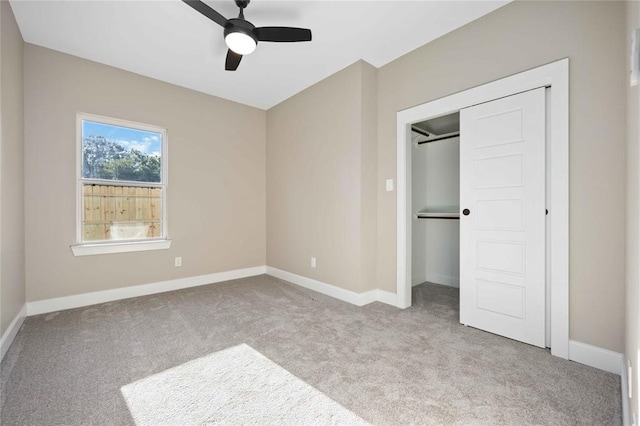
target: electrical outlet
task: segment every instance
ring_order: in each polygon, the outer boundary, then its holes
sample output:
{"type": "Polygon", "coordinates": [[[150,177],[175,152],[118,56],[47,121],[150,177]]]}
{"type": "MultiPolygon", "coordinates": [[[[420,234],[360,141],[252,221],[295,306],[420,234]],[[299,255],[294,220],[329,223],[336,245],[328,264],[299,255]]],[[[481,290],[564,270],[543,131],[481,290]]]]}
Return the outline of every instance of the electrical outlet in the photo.
{"type": "Polygon", "coordinates": [[[316,268],[317,262],[316,264],[316,259],[315,257],[311,257],[311,266],[312,268],[316,268]]]}
{"type": "Polygon", "coordinates": [[[182,258],[180,257],[175,257],[174,263],[175,267],[181,267],[182,265],[182,258]]]}

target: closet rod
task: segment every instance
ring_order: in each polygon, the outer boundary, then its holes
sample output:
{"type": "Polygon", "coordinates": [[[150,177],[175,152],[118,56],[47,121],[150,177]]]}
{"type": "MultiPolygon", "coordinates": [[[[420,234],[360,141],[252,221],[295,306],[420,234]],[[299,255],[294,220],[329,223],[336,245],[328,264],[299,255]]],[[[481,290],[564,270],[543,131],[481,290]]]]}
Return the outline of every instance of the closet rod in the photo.
{"type": "Polygon", "coordinates": [[[459,217],[445,216],[417,216],[417,219],[448,219],[459,220],[459,217]]]}
{"type": "Polygon", "coordinates": [[[422,129],[415,126],[412,126],[411,129],[413,132],[417,133],[426,137],[430,137],[431,135],[427,132],[422,129]]]}
{"type": "Polygon", "coordinates": [[[448,139],[460,136],[460,132],[454,132],[445,135],[428,140],[422,141],[417,142],[418,145],[448,139]]]}
{"type": "Polygon", "coordinates": [[[459,213],[455,212],[419,212],[415,214],[418,219],[428,219],[432,218],[437,219],[459,219],[459,213]]]}

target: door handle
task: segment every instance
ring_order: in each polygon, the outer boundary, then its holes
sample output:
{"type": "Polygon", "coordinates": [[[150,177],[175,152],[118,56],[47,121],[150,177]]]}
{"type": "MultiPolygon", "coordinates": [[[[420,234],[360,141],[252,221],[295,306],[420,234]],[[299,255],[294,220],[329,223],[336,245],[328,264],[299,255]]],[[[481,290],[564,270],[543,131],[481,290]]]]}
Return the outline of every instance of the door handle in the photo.
{"type": "Polygon", "coordinates": [[[470,214],[470,210],[468,209],[464,209],[463,211],[463,215],[468,216],[470,214]]]}

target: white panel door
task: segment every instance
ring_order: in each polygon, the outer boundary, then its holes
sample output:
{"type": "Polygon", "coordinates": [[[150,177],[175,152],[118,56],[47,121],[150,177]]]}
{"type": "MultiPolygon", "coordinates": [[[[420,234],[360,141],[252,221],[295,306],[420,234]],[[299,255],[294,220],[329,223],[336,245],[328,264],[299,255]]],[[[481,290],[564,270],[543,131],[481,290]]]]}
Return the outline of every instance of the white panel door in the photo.
{"type": "Polygon", "coordinates": [[[545,89],[541,88],[460,110],[461,145],[460,160],[461,209],[460,232],[460,323],[537,346],[545,347],[545,89]]]}

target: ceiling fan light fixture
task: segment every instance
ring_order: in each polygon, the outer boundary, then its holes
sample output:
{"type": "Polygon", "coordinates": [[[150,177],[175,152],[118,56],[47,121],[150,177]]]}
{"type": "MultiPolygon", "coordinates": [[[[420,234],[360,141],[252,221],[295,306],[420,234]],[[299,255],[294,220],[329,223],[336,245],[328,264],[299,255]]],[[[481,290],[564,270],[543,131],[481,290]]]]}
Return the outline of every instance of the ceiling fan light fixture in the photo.
{"type": "Polygon", "coordinates": [[[252,53],[255,49],[257,45],[257,41],[252,35],[248,34],[241,30],[236,28],[235,31],[231,31],[225,35],[225,42],[230,50],[238,54],[242,55],[246,55],[252,53]]]}
{"type": "Polygon", "coordinates": [[[218,12],[200,0],[182,0],[189,6],[212,21],[224,28],[224,38],[228,49],[225,61],[225,71],[236,71],[243,56],[251,53],[256,49],[258,41],[265,42],[303,42],[312,40],[311,30],[302,28],[275,26],[257,28],[250,22],[245,19],[243,11],[251,0],[234,0],[240,11],[237,18],[227,19],[218,12]]]}

